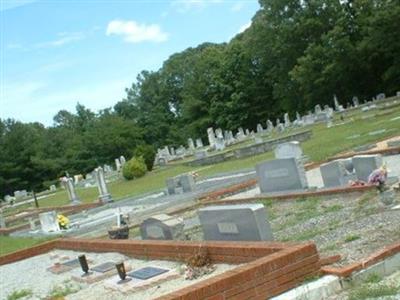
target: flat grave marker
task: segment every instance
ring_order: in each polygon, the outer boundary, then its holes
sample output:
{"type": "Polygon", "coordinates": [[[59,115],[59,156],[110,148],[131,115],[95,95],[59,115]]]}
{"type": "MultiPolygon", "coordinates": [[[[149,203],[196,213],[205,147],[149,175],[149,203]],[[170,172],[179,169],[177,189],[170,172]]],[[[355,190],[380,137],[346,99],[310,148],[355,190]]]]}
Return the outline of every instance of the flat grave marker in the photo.
{"type": "Polygon", "coordinates": [[[133,271],[127,274],[129,276],[133,278],[141,279],[142,280],[146,280],[156,276],[160,275],[169,271],[168,269],[164,269],[155,267],[145,267],[138,270],[133,271]]]}

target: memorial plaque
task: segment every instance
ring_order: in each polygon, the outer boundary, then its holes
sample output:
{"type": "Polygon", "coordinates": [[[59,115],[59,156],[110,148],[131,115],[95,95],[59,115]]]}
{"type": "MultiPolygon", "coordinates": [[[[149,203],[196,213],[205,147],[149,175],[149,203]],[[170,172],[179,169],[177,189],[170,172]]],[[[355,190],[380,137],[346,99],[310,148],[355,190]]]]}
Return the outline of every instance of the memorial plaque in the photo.
{"type": "Polygon", "coordinates": [[[74,268],[75,267],[81,266],[80,265],[79,260],[77,259],[72,259],[74,260],[70,260],[62,263],[62,265],[74,268]]]}
{"type": "Polygon", "coordinates": [[[234,223],[219,223],[217,224],[219,232],[222,234],[238,234],[239,232],[236,224],[234,223]]]}
{"type": "Polygon", "coordinates": [[[131,277],[143,280],[146,280],[159,275],[165,273],[169,271],[168,269],[164,269],[155,267],[147,267],[128,273],[127,275],[131,277]]]}
{"type": "Polygon", "coordinates": [[[98,265],[90,269],[93,271],[101,273],[104,273],[114,269],[115,267],[115,262],[105,262],[105,263],[98,265]]]}

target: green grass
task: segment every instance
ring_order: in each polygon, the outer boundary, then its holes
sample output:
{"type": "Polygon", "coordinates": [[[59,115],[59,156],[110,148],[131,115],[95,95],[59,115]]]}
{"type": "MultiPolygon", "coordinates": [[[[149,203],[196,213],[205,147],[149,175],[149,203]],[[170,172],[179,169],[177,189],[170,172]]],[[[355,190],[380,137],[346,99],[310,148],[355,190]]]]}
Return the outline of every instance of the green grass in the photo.
{"type": "Polygon", "coordinates": [[[336,212],[343,209],[344,208],[343,205],[337,204],[324,208],[324,213],[336,212]]]}
{"type": "Polygon", "coordinates": [[[25,297],[30,296],[32,295],[32,291],[28,289],[23,289],[21,290],[15,291],[11,293],[11,294],[7,296],[7,300],[15,300],[20,299],[25,297]]]}
{"type": "Polygon", "coordinates": [[[63,283],[63,284],[55,286],[53,288],[50,292],[50,294],[48,298],[46,299],[56,300],[60,299],[64,299],[65,296],[78,292],[80,289],[78,286],[74,285],[69,281],[68,280],[64,282],[63,283]]]}
{"type": "Polygon", "coordinates": [[[386,296],[393,296],[397,295],[400,291],[400,288],[395,286],[381,284],[373,285],[368,285],[364,284],[352,290],[349,295],[349,300],[362,300],[367,299],[380,298],[386,296]]]}
{"type": "Polygon", "coordinates": [[[345,237],[344,242],[346,243],[354,241],[360,239],[361,237],[357,235],[349,235],[345,237]]]}
{"type": "Polygon", "coordinates": [[[0,255],[4,255],[15,251],[31,247],[37,244],[47,241],[51,240],[53,238],[21,238],[4,236],[0,236],[0,255]]]}

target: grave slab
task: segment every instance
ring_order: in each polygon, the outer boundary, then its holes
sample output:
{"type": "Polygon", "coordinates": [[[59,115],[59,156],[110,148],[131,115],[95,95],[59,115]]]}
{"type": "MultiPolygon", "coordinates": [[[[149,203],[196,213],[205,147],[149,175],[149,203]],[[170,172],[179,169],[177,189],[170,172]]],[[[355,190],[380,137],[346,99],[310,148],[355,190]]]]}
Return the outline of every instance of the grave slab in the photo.
{"type": "Polygon", "coordinates": [[[357,155],[359,156],[354,156],[352,159],[356,174],[358,179],[367,182],[369,176],[372,172],[373,171],[381,166],[383,162],[382,157],[381,155],[357,155]]]}

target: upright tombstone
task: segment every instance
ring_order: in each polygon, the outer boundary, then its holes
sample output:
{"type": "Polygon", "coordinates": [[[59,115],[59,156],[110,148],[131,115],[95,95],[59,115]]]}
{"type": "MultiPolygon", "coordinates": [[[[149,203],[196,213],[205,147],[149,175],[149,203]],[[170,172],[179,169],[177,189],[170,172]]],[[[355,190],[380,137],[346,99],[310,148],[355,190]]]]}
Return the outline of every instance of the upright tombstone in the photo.
{"type": "Polygon", "coordinates": [[[269,132],[269,133],[273,131],[274,127],[273,123],[268,119],[267,122],[267,132],[269,132]]]}
{"type": "Polygon", "coordinates": [[[217,128],[215,131],[215,134],[216,138],[222,138],[222,139],[224,138],[222,129],[221,128],[217,128]]]}
{"type": "Polygon", "coordinates": [[[302,120],[301,119],[300,113],[299,115],[299,112],[296,112],[296,120],[299,124],[302,120]]]}
{"type": "Polygon", "coordinates": [[[121,169],[121,163],[119,158],[116,158],[115,161],[116,169],[118,173],[121,169]]]}
{"type": "Polygon", "coordinates": [[[106,184],[103,168],[99,167],[95,169],[95,173],[97,185],[99,193],[99,197],[100,201],[105,203],[113,201],[111,195],[108,191],[106,184]]]}
{"type": "Polygon", "coordinates": [[[386,98],[385,93],[380,93],[376,96],[376,100],[382,100],[386,98]]]}
{"type": "Polygon", "coordinates": [[[170,153],[172,157],[176,156],[176,152],[174,147],[170,147],[170,153]]]}
{"type": "Polygon", "coordinates": [[[54,184],[49,186],[51,187],[49,188],[51,192],[52,191],[53,192],[57,190],[56,186],[54,184]]]}
{"type": "Polygon", "coordinates": [[[217,137],[215,143],[215,148],[217,151],[221,151],[225,149],[225,140],[223,138],[217,137]]]}
{"type": "Polygon", "coordinates": [[[239,127],[238,129],[238,133],[236,135],[237,139],[241,140],[245,139],[246,136],[244,131],[242,127],[239,127]]]}
{"type": "Polygon", "coordinates": [[[262,133],[264,130],[261,124],[259,122],[257,125],[257,133],[262,133]]]}
{"type": "Polygon", "coordinates": [[[362,155],[354,156],[352,159],[356,175],[357,175],[357,179],[367,182],[369,176],[372,172],[373,171],[383,165],[382,155],[378,154],[376,155],[362,155]]]}
{"type": "Polygon", "coordinates": [[[266,212],[264,206],[261,204],[242,204],[240,205],[227,205],[211,206],[200,209],[198,213],[204,236],[204,240],[238,241],[269,241],[273,240],[272,230],[266,218],[266,212]]]}
{"type": "Polygon", "coordinates": [[[188,146],[190,150],[194,150],[195,148],[194,142],[192,138],[190,138],[186,141],[188,142],[188,146]]]}
{"type": "Polygon", "coordinates": [[[207,132],[209,144],[210,147],[213,148],[215,147],[216,138],[215,136],[214,129],[211,127],[207,129],[207,132]]]}
{"type": "Polygon", "coordinates": [[[355,174],[349,171],[346,165],[348,162],[348,160],[340,159],[338,160],[332,161],[321,165],[320,168],[321,174],[323,181],[325,187],[335,187],[344,186],[348,185],[349,181],[355,179],[355,174]]]}
{"type": "Polygon", "coordinates": [[[308,186],[305,170],[303,164],[300,160],[293,158],[285,158],[283,159],[277,159],[264,162],[256,165],[256,170],[259,186],[262,193],[290,191],[303,190],[307,188],[308,186]]]}
{"type": "Polygon", "coordinates": [[[275,149],[274,151],[275,157],[276,159],[289,158],[294,158],[301,159],[303,155],[303,152],[298,141],[293,141],[291,142],[283,143],[278,145],[275,149]]]}
{"type": "Polygon", "coordinates": [[[284,116],[284,125],[286,128],[291,126],[291,123],[290,118],[288,113],[285,113],[284,116]]]}
{"type": "Polygon", "coordinates": [[[65,188],[67,192],[69,199],[71,202],[71,204],[78,204],[82,202],[80,200],[76,193],[72,178],[67,177],[63,177],[61,180],[61,181],[65,188]]]}
{"type": "Polygon", "coordinates": [[[185,173],[171,178],[167,178],[166,182],[168,193],[168,194],[172,195],[173,194],[179,194],[180,192],[184,193],[187,192],[191,192],[195,190],[196,186],[196,184],[193,175],[189,173],[185,173]]]}
{"type": "Polygon", "coordinates": [[[352,98],[352,102],[354,107],[358,107],[359,105],[359,100],[357,96],[355,96],[352,98]]]}
{"type": "Polygon", "coordinates": [[[202,148],[203,147],[203,143],[201,138],[197,138],[199,139],[196,139],[196,148],[202,148]]]}
{"type": "Polygon", "coordinates": [[[318,104],[317,104],[314,109],[315,114],[317,114],[321,113],[322,110],[320,105],[318,104]]]}
{"type": "Polygon", "coordinates": [[[122,154],[119,159],[121,166],[122,168],[126,162],[126,160],[124,156],[122,154]]]}
{"type": "Polygon", "coordinates": [[[181,240],[185,239],[184,230],[184,223],[182,218],[170,216],[166,214],[159,214],[146,219],[141,223],[140,228],[140,232],[142,240],[181,240]]]}
{"type": "Polygon", "coordinates": [[[58,223],[57,216],[55,211],[51,211],[47,212],[41,213],[39,215],[39,219],[41,226],[42,231],[47,233],[51,232],[55,232],[60,231],[60,229],[58,223]]]}
{"type": "Polygon", "coordinates": [[[340,111],[340,105],[337,99],[336,95],[334,95],[334,107],[336,111],[340,111]]]}
{"type": "Polygon", "coordinates": [[[285,131],[285,126],[281,123],[279,123],[276,127],[277,132],[281,133],[285,131]]]}

